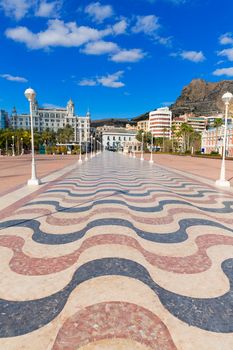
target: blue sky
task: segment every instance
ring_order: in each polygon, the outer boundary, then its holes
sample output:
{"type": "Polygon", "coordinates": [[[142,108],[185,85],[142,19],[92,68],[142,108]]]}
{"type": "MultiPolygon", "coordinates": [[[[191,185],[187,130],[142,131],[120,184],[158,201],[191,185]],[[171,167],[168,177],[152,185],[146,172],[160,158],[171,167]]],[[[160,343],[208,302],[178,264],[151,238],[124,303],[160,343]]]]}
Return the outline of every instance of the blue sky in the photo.
{"type": "Polygon", "coordinates": [[[14,104],[19,112],[27,112],[28,106],[23,94],[25,89],[30,86],[36,90],[39,104],[43,106],[65,106],[70,96],[74,100],[77,114],[82,115],[90,108],[93,119],[116,117],[130,118],[152,109],[171,103],[179,96],[181,89],[194,78],[201,78],[211,81],[233,78],[233,26],[232,22],[233,2],[229,0],[110,0],[103,1],[63,0],[0,0],[0,40],[1,44],[0,71],[0,107],[10,112],[14,104]]]}

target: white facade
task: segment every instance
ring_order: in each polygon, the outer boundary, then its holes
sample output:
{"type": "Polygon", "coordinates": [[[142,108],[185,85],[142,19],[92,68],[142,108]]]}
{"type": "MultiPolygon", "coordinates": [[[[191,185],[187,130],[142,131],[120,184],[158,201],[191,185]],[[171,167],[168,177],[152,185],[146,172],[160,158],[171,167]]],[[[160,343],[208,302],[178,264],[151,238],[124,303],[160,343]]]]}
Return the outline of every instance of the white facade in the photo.
{"type": "Polygon", "coordinates": [[[149,113],[149,129],[153,136],[157,138],[159,137],[162,138],[162,137],[171,138],[171,131],[172,115],[172,111],[170,111],[168,107],[163,107],[149,113]]]}
{"type": "Polygon", "coordinates": [[[110,147],[117,149],[124,148],[127,143],[132,142],[136,142],[136,131],[132,130],[128,130],[124,128],[120,128],[118,129],[112,129],[103,131],[102,136],[102,144],[104,149],[108,149],[110,147]]]}
{"type": "MultiPolygon", "coordinates": [[[[85,117],[75,115],[74,104],[71,99],[67,104],[66,108],[40,108],[36,100],[33,106],[33,124],[34,128],[40,132],[48,129],[52,130],[56,132],[60,129],[68,125],[72,126],[74,133],[74,141],[79,143],[80,139],[80,133],[81,135],[81,141],[86,142],[90,140],[90,115],[89,111],[85,117]]],[[[13,129],[30,129],[30,114],[18,114],[14,107],[12,114],[11,120],[11,124],[13,129]]]]}
{"type": "MultiPolygon", "coordinates": [[[[207,130],[202,133],[202,150],[206,153],[210,154],[212,151],[216,151],[222,154],[223,150],[223,146],[224,130],[225,128],[226,127],[222,126],[218,128],[212,128],[207,130]]],[[[227,127],[226,152],[226,156],[233,157],[233,126],[231,125],[227,127]]]]}

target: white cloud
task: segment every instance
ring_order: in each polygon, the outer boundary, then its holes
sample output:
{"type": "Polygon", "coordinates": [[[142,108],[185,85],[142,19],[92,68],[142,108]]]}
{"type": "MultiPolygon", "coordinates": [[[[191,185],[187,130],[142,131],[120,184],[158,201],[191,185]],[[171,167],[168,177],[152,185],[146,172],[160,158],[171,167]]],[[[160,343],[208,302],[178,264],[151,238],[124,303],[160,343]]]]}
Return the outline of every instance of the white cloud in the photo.
{"type": "Polygon", "coordinates": [[[0,7],[4,12],[6,16],[13,18],[17,20],[20,20],[27,15],[30,10],[34,11],[35,16],[42,17],[57,17],[60,9],[62,5],[62,0],[57,0],[49,2],[45,0],[0,0],[0,7]]]}
{"type": "Polygon", "coordinates": [[[201,52],[203,51],[196,52],[198,51],[183,51],[179,54],[183,59],[188,60],[196,63],[203,62],[205,59],[205,57],[203,53],[201,52]]]}
{"type": "Polygon", "coordinates": [[[91,42],[87,44],[83,50],[80,51],[83,52],[83,53],[91,55],[99,55],[111,53],[116,52],[118,49],[119,51],[118,45],[112,42],[103,41],[101,40],[102,41],[91,42]]]}
{"type": "Polygon", "coordinates": [[[97,84],[97,82],[93,79],[85,79],[85,78],[81,80],[78,84],[81,86],[96,86],[97,84]]]}
{"type": "Polygon", "coordinates": [[[120,63],[127,62],[136,62],[142,59],[145,55],[145,53],[140,49],[130,49],[132,50],[121,49],[117,44],[113,42],[109,42],[101,40],[102,41],[99,41],[87,43],[85,47],[80,51],[88,55],[97,55],[110,54],[110,60],[114,62],[120,63]]]}
{"type": "Polygon", "coordinates": [[[85,78],[80,81],[79,84],[81,86],[95,86],[100,85],[105,87],[114,88],[120,88],[125,86],[125,84],[119,80],[123,75],[124,73],[123,71],[119,71],[113,74],[109,74],[105,76],[102,76],[89,79],[85,78]]]}
{"type": "Polygon", "coordinates": [[[213,75],[218,76],[227,75],[225,76],[233,77],[233,67],[228,67],[230,68],[224,68],[218,69],[213,72],[213,75]]]}
{"type": "Polygon", "coordinates": [[[136,24],[132,27],[132,31],[135,33],[143,33],[149,35],[154,35],[155,31],[160,28],[159,19],[159,18],[154,15],[149,15],[147,16],[137,16],[136,19],[136,24]]]}
{"type": "Polygon", "coordinates": [[[128,24],[127,20],[123,19],[121,20],[112,26],[113,35],[114,34],[116,35],[123,34],[125,33],[128,26],[128,24]]]}
{"type": "Polygon", "coordinates": [[[156,38],[157,40],[161,45],[166,45],[164,46],[170,47],[172,43],[172,38],[171,36],[167,37],[155,36],[155,40],[156,38]]]}
{"type": "Polygon", "coordinates": [[[61,107],[61,106],[49,103],[45,103],[41,106],[43,106],[43,108],[50,109],[61,109],[65,107],[61,107]]]}
{"type": "Polygon", "coordinates": [[[113,88],[120,88],[125,86],[125,84],[119,80],[122,76],[124,73],[123,71],[119,71],[113,74],[110,74],[106,76],[99,77],[97,78],[97,82],[103,86],[113,88]]]}
{"type": "Polygon", "coordinates": [[[220,36],[219,39],[220,44],[224,45],[233,44],[233,38],[232,33],[228,32],[229,33],[226,33],[220,36]]]}
{"type": "Polygon", "coordinates": [[[5,79],[9,81],[24,83],[28,82],[29,81],[25,78],[17,76],[13,76],[9,74],[1,74],[0,77],[5,79]]]}
{"type": "Polygon", "coordinates": [[[101,5],[100,2],[94,2],[86,6],[86,7],[84,11],[92,18],[92,20],[98,23],[102,23],[105,19],[113,16],[114,12],[112,6],[108,5],[101,5]]]}
{"type": "Polygon", "coordinates": [[[110,35],[114,35],[123,34],[123,33],[127,26],[127,22],[123,20],[110,27],[110,26],[103,30],[99,30],[86,26],[79,26],[74,22],[65,22],[61,20],[57,19],[52,19],[47,22],[49,23],[46,30],[34,33],[27,28],[23,26],[19,26],[15,28],[11,28],[7,29],[5,33],[8,38],[13,40],[17,42],[24,43],[28,48],[33,49],[40,49],[59,46],[64,47],[78,47],[93,41],[101,41],[102,38],[110,35]]]}
{"type": "Polygon", "coordinates": [[[34,0],[0,0],[0,6],[3,11],[4,11],[5,15],[9,17],[13,17],[14,19],[19,20],[23,18],[27,13],[34,3],[34,0]]]}
{"type": "Polygon", "coordinates": [[[103,34],[99,31],[95,29],[89,27],[83,26],[78,27],[75,22],[70,22],[66,23],[63,21],[56,19],[52,20],[49,20],[47,29],[36,34],[32,32],[25,27],[18,27],[11,29],[6,29],[6,36],[11,39],[18,42],[24,43],[28,48],[33,49],[38,49],[58,46],[67,47],[78,47],[90,41],[99,40],[103,34]]]}
{"type": "Polygon", "coordinates": [[[233,48],[228,48],[230,49],[225,49],[219,52],[218,55],[221,56],[228,57],[226,58],[230,61],[233,61],[233,48]]]}
{"type": "Polygon", "coordinates": [[[59,16],[58,15],[58,13],[62,5],[62,2],[58,0],[57,1],[49,2],[45,1],[41,1],[35,13],[35,16],[40,17],[50,17],[50,18],[59,16]]]}
{"type": "Polygon", "coordinates": [[[129,50],[122,50],[111,56],[111,60],[115,62],[137,62],[142,59],[145,55],[145,53],[140,49],[133,49],[129,50]]]}

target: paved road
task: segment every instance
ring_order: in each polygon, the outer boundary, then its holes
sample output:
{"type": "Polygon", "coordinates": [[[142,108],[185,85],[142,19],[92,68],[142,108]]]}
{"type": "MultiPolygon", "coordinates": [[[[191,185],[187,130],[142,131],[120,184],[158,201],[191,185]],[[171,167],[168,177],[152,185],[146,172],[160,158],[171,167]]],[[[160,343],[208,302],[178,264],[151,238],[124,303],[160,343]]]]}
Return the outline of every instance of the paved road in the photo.
{"type": "MultiPolygon", "coordinates": [[[[215,182],[220,177],[221,159],[213,159],[197,157],[185,156],[179,156],[175,155],[165,154],[159,152],[155,154],[154,153],[153,158],[156,163],[163,166],[167,166],[175,169],[199,176],[200,178],[213,180],[211,181],[215,182]]],[[[226,179],[231,182],[231,186],[233,187],[233,160],[226,160],[226,179]]],[[[151,154],[145,154],[145,159],[149,159],[151,154]]],[[[140,155],[137,156],[140,157],[140,155]]]]}
{"type": "Polygon", "coordinates": [[[118,350],[176,350],[233,350],[233,199],[231,194],[225,193],[186,177],[139,160],[112,153],[104,153],[79,166],[59,181],[46,188],[44,192],[36,195],[30,201],[0,222],[0,252],[1,256],[0,301],[0,349],[9,350],[95,350],[99,349],[118,350]]]}
{"type": "MultiPolygon", "coordinates": [[[[26,184],[28,180],[31,176],[31,154],[20,156],[11,157],[13,156],[0,156],[0,194],[1,196],[17,188],[26,184]]],[[[78,156],[76,155],[36,155],[36,159],[37,177],[41,178],[49,174],[73,163],[77,160],[78,156]]]]}

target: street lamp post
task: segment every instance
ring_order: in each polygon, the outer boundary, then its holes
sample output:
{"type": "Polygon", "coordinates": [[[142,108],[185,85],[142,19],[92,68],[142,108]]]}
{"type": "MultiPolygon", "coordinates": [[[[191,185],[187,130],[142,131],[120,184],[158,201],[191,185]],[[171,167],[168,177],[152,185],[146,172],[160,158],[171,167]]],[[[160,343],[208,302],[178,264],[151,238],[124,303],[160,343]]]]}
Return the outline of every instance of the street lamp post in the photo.
{"type": "Polygon", "coordinates": [[[228,92],[222,96],[222,99],[225,104],[225,125],[224,129],[223,146],[223,151],[221,167],[220,178],[215,182],[216,186],[223,187],[230,187],[230,182],[225,179],[225,163],[226,147],[227,129],[227,122],[228,116],[229,104],[233,96],[232,93],[228,92]]]}
{"type": "Polygon", "coordinates": [[[87,147],[88,143],[86,138],[86,150],[85,161],[89,160],[88,159],[88,153],[87,155],[88,145],[87,147]]]}
{"type": "Polygon", "coordinates": [[[144,149],[143,151],[144,145],[144,132],[142,132],[142,143],[141,156],[140,160],[143,161],[144,161],[144,151],[143,153],[144,149]]]}
{"type": "Polygon", "coordinates": [[[80,124],[79,133],[79,145],[80,147],[79,158],[78,162],[79,160],[79,163],[82,163],[82,137],[81,130],[81,126],[80,124]]]}
{"type": "Polygon", "coordinates": [[[153,163],[153,152],[152,154],[153,146],[153,135],[151,132],[151,153],[149,163],[153,163]]]}
{"type": "Polygon", "coordinates": [[[135,144],[133,144],[133,158],[136,158],[135,148],[135,144]]]}
{"type": "Polygon", "coordinates": [[[96,138],[96,155],[98,155],[98,140],[96,138]]]}
{"type": "Polygon", "coordinates": [[[32,104],[35,98],[36,94],[34,90],[30,88],[28,88],[24,93],[26,98],[28,99],[30,107],[30,111],[31,129],[31,142],[32,160],[31,175],[31,179],[28,180],[28,185],[36,186],[40,184],[40,180],[36,177],[36,166],[35,161],[34,146],[34,142],[33,123],[32,108],[32,104]]]}
{"type": "Polygon", "coordinates": [[[21,155],[25,154],[24,153],[23,144],[23,138],[20,139],[21,143],[21,155]]]}
{"type": "Polygon", "coordinates": [[[91,135],[91,154],[90,158],[94,157],[93,156],[93,143],[92,145],[93,139],[93,135],[91,135]]]}
{"type": "Polygon", "coordinates": [[[96,148],[95,141],[95,137],[93,137],[93,141],[94,151],[93,156],[97,155],[96,154],[96,148]]]}
{"type": "Polygon", "coordinates": [[[102,145],[100,141],[98,141],[99,147],[99,153],[102,153],[102,145]]]}
{"type": "Polygon", "coordinates": [[[6,136],[6,155],[8,155],[8,138],[6,136]]]}
{"type": "Polygon", "coordinates": [[[12,137],[12,156],[15,156],[15,148],[14,145],[15,147],[14,142],[14,134],[12,137]]]}

